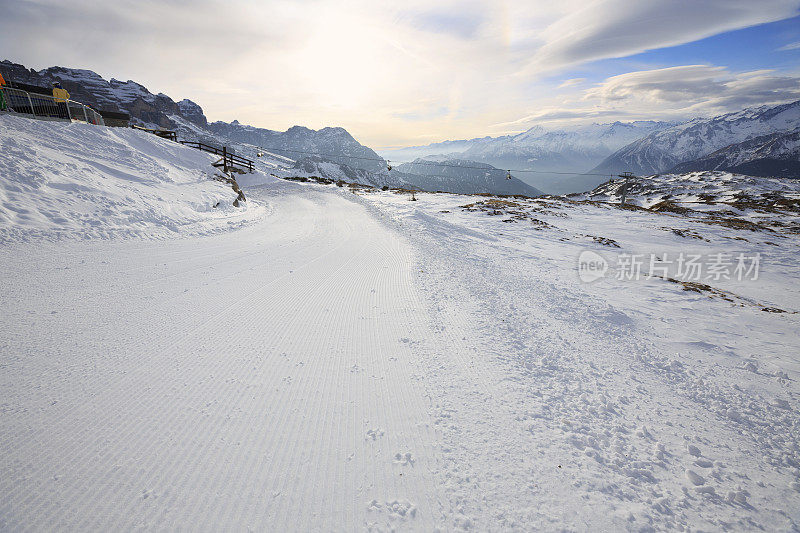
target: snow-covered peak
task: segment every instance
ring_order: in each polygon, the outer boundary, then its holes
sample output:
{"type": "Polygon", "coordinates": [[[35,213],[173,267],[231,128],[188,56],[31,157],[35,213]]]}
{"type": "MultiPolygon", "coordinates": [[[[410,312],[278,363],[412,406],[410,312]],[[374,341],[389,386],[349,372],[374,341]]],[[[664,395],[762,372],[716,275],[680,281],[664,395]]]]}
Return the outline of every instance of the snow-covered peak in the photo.
{"type": "Polygon", "coordinates": [[[202,113],[203,111],[199,105],[192,101],[188,99],[184,99],[180,101],[179,100],[178,105],[182,112],[187,113],[202,113]]]}
{"type": "Polygon", "coordinates": [[[544,135],[549,132],[545,128],[539,125],[536,125],[526,131],[515,136],[511,137],[511,140],[518,142],[522,142],[531,139],[535,139],[540,137],[544,135]]]}
{"type": "Polygon", "coordinates": [[[181,115],[190,121],[201,126],[207,126],[207,120],[201,107],[194,102],[188,99],[184,99],[177,103],[181,115]]]}
{"type": "Polygon", "coordinates": [[[115,99],[123,103],[129,103],[139,98],[147,102],[154,102],[155,96],[144,86],[131,80],[123,82],[112,78],[108,84],[109,88],[108,93],[115,99]]]}
{"type": "Polygon", "coordinates": [[[294,135],[302,134],[306,134],[310,133],[314,131],[309,128],[299,125],[295,125],[287,129],[286,133],[294,135]]]}
{"type": "Polygon", "coordinates": [[[800,101],[771,107],[763,106],[751,108],[710,118],[699,118],[659,131],[654,132],[622,148],[599,165],[594,171],[614,173],[622,171],[629,171],[639,174],[666,172],[681,163],[694,160],[730,145],[773,133],[793,130],[800,127],[800,101]]]}
{"type": "Polygon", "coordinates": [[[52,77],[62,80],[67,80],[92,84],[100,81],[105,82],[101,76],[91,70],[83,69],[78,69],[59,67],[51,67],[48,71],[52,77]]]}

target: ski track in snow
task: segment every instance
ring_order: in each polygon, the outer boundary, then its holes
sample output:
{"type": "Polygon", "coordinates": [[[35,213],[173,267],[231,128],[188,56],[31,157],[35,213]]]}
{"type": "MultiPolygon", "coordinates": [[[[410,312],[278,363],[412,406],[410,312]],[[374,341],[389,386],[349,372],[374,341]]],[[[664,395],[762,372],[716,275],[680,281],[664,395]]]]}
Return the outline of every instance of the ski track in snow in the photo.
{"type": "MultiPolygon", "coordinates": [[[[421,288],[439,332],[427,342],[433,371],[428,382],[434,402],[435,421],[442,434],[446,483],[452,527],[561,530],[736,529],[797,530],[800,519],[800,458],[796,353],[799,349],[794,315],[772,319],[758,309],[727,310],[706,298],[689,304],[662,285],[611,289],[578,283],[573,261],[581,247],[549,243],[553,235],[450,213],[470,199],[446,195],[427,195],[415,205],[390,192],[363,195],[376,213],[410,237],[420,250],[416,284],[421,288]],[[703,342],[681,342],[687,322],[693,322],[703,342]],[[496,243],[486,239],[487,233],[499,237],[496,243]]],[[[606,231],[628,223],[586,220],[573,213],[580,226],[606,231]]],[[[636,220],[636,229],[655,223],[636,220]]],[[[555,218],[553,223],[566,224],[565,218],[555,218]]]]}
{"type": "Polygon", "coordinates": [[[334,194],[310,194],[299,200],[297,186],[286,184],[292,194],[269,191],[274,214],[263,223],[226,235],[161,242],[52,244],[4,249],[2,274],[7,283],[3,296],[2,443],[0,525],[3,529],[115,530],[137,528],[265,529],[280,530],[391,529],[404,524],[431,531],[441,521],[442,509],[435,481],[437,442],[419,376],[419,362],[408,339],[426,337],[425,312],[414,292],[411,275],[412,251],[397,234],[382,229],[363,209],[334,194]]]}
{"type": "Polygon", "coordinates": [[[553,250],[546,234],[482,221],[441,214],[443,204],[398,202],[393,193],[358,196],[339,188],[281,182],[248,189],[248,197],[267,206],[265,219],[226,234],[168,239],[8,245],[2,249],[2,293],[0,399],[0,529],[117,530],[121,529],[388,530],[627,530],[672,529],[797,530],[800,519],[797,365],[785,356],[798,347],[795,315],[764,315],[758,310],[725,311],[721,304],[653,284],[631,291],[577,283],[574,266],[575,243],[553,250]],[[675,335],[685,316],[696,317],[695,328],[716,328],[703,344],[675,335]],[[738,366],[753,346],[770,347],[759,367],[738,366]],[[721,318],[710,326],[700,315],[721,318]]]}

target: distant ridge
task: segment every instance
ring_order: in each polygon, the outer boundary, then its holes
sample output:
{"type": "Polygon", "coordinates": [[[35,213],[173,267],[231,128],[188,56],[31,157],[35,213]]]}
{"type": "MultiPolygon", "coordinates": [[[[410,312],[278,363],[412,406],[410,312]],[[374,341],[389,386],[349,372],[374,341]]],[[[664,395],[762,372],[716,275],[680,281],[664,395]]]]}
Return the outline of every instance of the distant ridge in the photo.
{"type": "MultiPolygon", "coordinates": [[[[701,159],[723,148],[740,145],[723,158],[736,158],[733,152],[739,150],[752,150],[756,146],[740,144],[758,138],[778,134],[788,134],[800,127],[800,101],[790,103],[776,106],[761,106],[705,119],[697,119],[651,134],[620,149],[594,168],[592,172],[616,173],[620,171],[629,171],[643,175],[667,172],[679,168],[697,170],[714,170],[722,163],[717,157],[701,159]],[[680,164],[693,161],[698,162],[681,168],[680,164]]],[[[790,149],[782,153],[791,159],[790,149]]],[[[768,143],[775,140],[764,139],[768,143]]]]}
{"type": "Polygon", "coordinates": [[[758,137],[743,142],[730,145],[698,159],[679,164],[669,172],[680,173],[698,171],[712,171],[717,170],[762,177],[783,177],[800,178],[800,129],[786,133],[777,133],[758,137]]]}

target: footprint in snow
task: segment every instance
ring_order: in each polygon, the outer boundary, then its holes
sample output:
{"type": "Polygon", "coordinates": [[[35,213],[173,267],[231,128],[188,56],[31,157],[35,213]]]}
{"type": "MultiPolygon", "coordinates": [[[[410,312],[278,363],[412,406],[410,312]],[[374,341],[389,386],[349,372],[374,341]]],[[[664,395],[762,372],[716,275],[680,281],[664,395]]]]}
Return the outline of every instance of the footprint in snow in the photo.
{"type": "Polygon", "coordinates": [[[385,434],[383,430],[379,428],[375,429],[371,429],[366,432],[366,440],[370,439],[374,441],[381,437],[385,434]]]}
{"type": "Polygon", "coordinates": [[[407,452],[403,454],[399,453],[395,454],[393,463],[405,466],[409,465],[413,466],[415,461],[411,453],[407,452]]]}
{"type": "Polygon", "coordinates": [[[691,470],[686,470],[686,477],[690,482],[696,486],[700,486],[705,484],[705,478],[704,478],[695,472],[691,470]]]}
{"type": "Polygon", "coordinates": [[[392,519],[399,519],[401,520],[416,517],[416,506],[412,503],[406,500],[396,500],[381,502],[374,499],[368,503],[367,508],[369,512],[387,512],[392,519]]]}

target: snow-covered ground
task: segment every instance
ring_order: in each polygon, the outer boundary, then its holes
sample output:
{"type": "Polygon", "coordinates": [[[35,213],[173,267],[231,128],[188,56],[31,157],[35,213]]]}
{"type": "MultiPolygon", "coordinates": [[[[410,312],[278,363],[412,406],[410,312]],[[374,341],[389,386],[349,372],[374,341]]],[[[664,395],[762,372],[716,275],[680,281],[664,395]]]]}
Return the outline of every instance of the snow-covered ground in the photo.
{"type": "MultiPolygon", "coordinates": [[[[702,209],[706,210],[735,208],[737,203],[757,201],[764,203],[763,207],[770,207],[778,196],[796,201],[800,199],[800,179],[784,178],[771,178],[747,176],[721,171],[700,171],[681,174],[668,174],[630,178],[626,185],[625,179],[616,178],[605,183],[588,192],[568,195],[571,199],[590,200],[619,203],[623,187],[627,187],[627,203],[649,208],[658,203],[666,200],[693,209],[702,209]]],[[[780,213],[783,219],[787,218],[786,213],[780,213]]]]}
{"type": "Polygon", "coordinates": [[[0,244],[29,240],[79,239],[142,236],[150,237],[208,233],[227,230],[255,220],[264,215],[263,205],[245,204],[239,209],[231,206],[237,195],[229,185],[211,179],[221,173],[210,166],[216,157],[134,129],[96,127],[88,124],[42,121],[0,113],[0,244]]]}
{"type": "Polygon", "coordinates": [[[496,199],[420,193],[416,202],[392,192],[372,192],[362,197],[420,248],[417,281],[441,334],[427,343],[438,371],[432,374],[435,419],[441,429],[450,500],[460,502],[465,515],[480,530],[509,527],[577,530],[670,528],[795,530],[800,522],[800,386],[800,339],[797,335],[800,306],[800,242],[797,235],[734,229],[678,215],[559,200],[496,199]],[[700,280],[718,292],[642,275],[639,280],[617,279],[623,255],[641,255],[643,275],[649,270],[648,256],[675,261],[681,253],[707,256],[719,253],[762,255],[758,280],[700,280]],[[585,251],[597,253],[610,264],[607,275],[589,284],[579,281],[578,258],[585,251]]]}
{"type": "MultiPolygon", "coordinates": [[[[800,241],[791,228],[745,228],[681,214],[562,199],[523,199],[417,193],[417,202],[391,191],[286,182],[260,173],[246,176],[247,210],[226,212],[176,211],[171,230],[94,233],[65,215],[78,238],[50,238],[37,217],[3,219],[0,306],[0,530],[68,530],[173,529],[334,530],[744,530],[793,531],[800,527],[800,318],[800,241]],[[705,279],[692,285],[678,275],[617,279],[627,254],[674,260],[680,253],[760,255],[759,279],[705,279]],[[587,251],[609,264],[605,276],[587,283],[578,276],[579,256],[587,251]],[[185,219],[201,221],[208,231],[183,231],[185,219]]],[[[200,152],[134,133],[127,142],[136,161],[163,145],[159,166],[175,158],[183,170],[202,171],[211,160],[187,162],[200,152]]],[[[0,130],[0,160],[6,169],[46,144],[32,133],[25,144],[0,130]]],[[[92,151],[71,179],[120,180],[119,171],[107,163],[107,149],[92,151]]],[[[71,206],[73,192],[28,190],[26,207],[41,213],[44,205],[71,206]]],[[[47,182],[70,160],[56,156],[63,146],[49,155],[55,170],[39,169],[47,182]]],[[[192,195],[218,182],[198,180],[185,185],[192,195]]],[[[115,142],[131,132],[93,128],[115,142]]],[[[151,205],[144,191],[119,204],[151,205]]],[[[65,137],[85,135],[84,129],[62,125],[65,137]]],[[[164,203],[189,202],[184,195],[164,199],[164,203]]]]}

